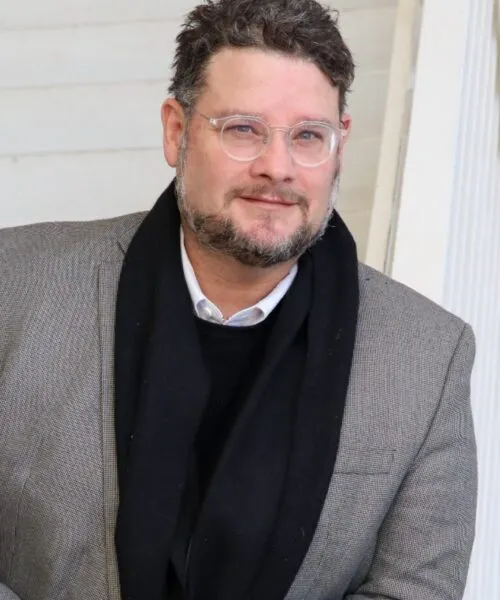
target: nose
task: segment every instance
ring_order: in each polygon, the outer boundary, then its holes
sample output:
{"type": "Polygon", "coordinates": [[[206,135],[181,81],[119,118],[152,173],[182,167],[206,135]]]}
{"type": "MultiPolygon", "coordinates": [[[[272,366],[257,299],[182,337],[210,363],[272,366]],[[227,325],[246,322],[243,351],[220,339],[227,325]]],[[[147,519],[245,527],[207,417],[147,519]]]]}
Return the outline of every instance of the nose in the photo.
{"type": "Polygon", "coordinates": [[[294,180],[296,167],[289,150],[284,132],[275,129],[271,134],[262,154],[251,164],[251,174],[256,177],[266,178],[274,183],[288,183],[294,180]]]}

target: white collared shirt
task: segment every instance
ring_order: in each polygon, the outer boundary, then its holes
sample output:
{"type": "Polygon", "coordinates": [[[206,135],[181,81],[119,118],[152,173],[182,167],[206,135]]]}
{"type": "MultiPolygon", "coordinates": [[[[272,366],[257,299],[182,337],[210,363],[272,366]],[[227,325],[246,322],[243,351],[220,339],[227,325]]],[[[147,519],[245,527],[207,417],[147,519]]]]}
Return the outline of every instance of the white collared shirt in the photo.
{"type": "Polygon", "coordinates": [[[185,279],[193,304],[196,315],[203,320],[234,327],[242,327],[255,325],[265,320],[281,301],[290,288],[298,272],[298,265],[294,265],[286,277],[264,298],[253,306],[240,311],[226,320],[218,307],[205,296],[200,287],[193,268],[185,249],[183,228],[181,227],[180,237],[182,265],[185,279]]]}

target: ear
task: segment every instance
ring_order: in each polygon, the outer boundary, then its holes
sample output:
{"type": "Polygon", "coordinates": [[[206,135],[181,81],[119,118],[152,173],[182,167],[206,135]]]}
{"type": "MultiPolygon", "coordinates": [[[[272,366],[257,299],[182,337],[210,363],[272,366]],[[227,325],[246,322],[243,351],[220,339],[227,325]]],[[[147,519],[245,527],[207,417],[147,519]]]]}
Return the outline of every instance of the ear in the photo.
{"type": "Polygon", "coordinates": [[[341,128],[341,139],[339,143],[339,148],[342,154],[345,146],[349,139],[351,133],[352,123],[352,118],[350,114],[344,113],[340,120],[341,128]]]}
{"type": "Polygon", "coordinates": [[[165,158],[170,167],[176,167],[179,158],[182,138],[185,128],[185,115],[182,107],[176,99],[172,98],[168,98],[162,106],[161,113],[163,128],[163,146],[165,158]]]}
{"type": "Polygon", "coordinates": [[[340,137],[338,149],[338,160],[340,164],[343,168],[344,150],[347,143],[349,139],[351,133],[352,123],[352,118],[348,113],[344,113],[340,120],[341,129],[340,130],[340,137]]]}

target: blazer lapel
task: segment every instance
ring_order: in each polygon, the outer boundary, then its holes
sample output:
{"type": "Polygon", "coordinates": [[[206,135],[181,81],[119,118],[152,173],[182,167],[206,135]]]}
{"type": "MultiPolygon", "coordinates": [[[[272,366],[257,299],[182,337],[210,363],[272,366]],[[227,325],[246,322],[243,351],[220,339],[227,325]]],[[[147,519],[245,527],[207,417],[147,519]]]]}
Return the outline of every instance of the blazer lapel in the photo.
{"type": "MultiPolygon", "coordinates": [[[[386,400],[373,382],[378,379],[384,382],[384,373],[390,373],[384,357],[386,353],[375,350],[373,344],[365,340],[373,340],[373,318],[369,312],[362,292],[355,348],[337,457],[318,525],[308,551],[285,600],[343,600],[348,590],[359,585],[369,567],[374,553],[378,530],[398,486],[398,480],[393,471],[400,432],[397,426],[398,420],[390,400],[386,400]]],[[[385,346],[382,338],[379,343],[379,349],[385,346]]]]}
{"type": "Polygon", "coordinates": [[[115,542],[115,531],[119,497],[115,426],[115,396],[114,353],[117,289],[126,251],[134,234],[146,213],[139,213],[123,223],[123,227],[118,234],[112,255],[99,265],[98,288],[98,316],[99,338],[101,357],[102,440],[104,521],[105,531],[106,562],[109,600],[121,600],[121,596],[115,542]]]}
{"type": "Polygon", "coordinates": [[[122,265],[121,261],[102,263],[99,270],[99,329],[101,358],[102,420],[104,516],[107,575],[109,595],[109,600],[120,600],[120,590],[114,536],[119,498],[118,487],[114,416],[114,330],[117,287],[122,265]]]}

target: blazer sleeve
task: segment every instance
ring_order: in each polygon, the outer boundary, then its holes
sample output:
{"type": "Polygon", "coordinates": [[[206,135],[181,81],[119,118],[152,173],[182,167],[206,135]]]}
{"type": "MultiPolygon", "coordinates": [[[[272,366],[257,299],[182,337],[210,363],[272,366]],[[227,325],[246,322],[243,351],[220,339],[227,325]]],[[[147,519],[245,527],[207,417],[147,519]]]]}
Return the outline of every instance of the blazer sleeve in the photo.
{"type": "Polygon", "coordinates": [[[0,600],[20,600],[20,599],[17,595],[4,585],[4,584],[0,583],[0,600]]]}
{"type": "Polygon", "coordinates": [[[470,380],[475,351],[474,336],[470,327],[465,325],[451,360],[440,400],[431,426],[415,461],[405,478],[379,532],[375,555],[367,578],[354,593],[345,596],[345,600],[461,600],[463,596],[475,531],[475,521],[477,486],[477,458],[470,398],[470,380]]]}

